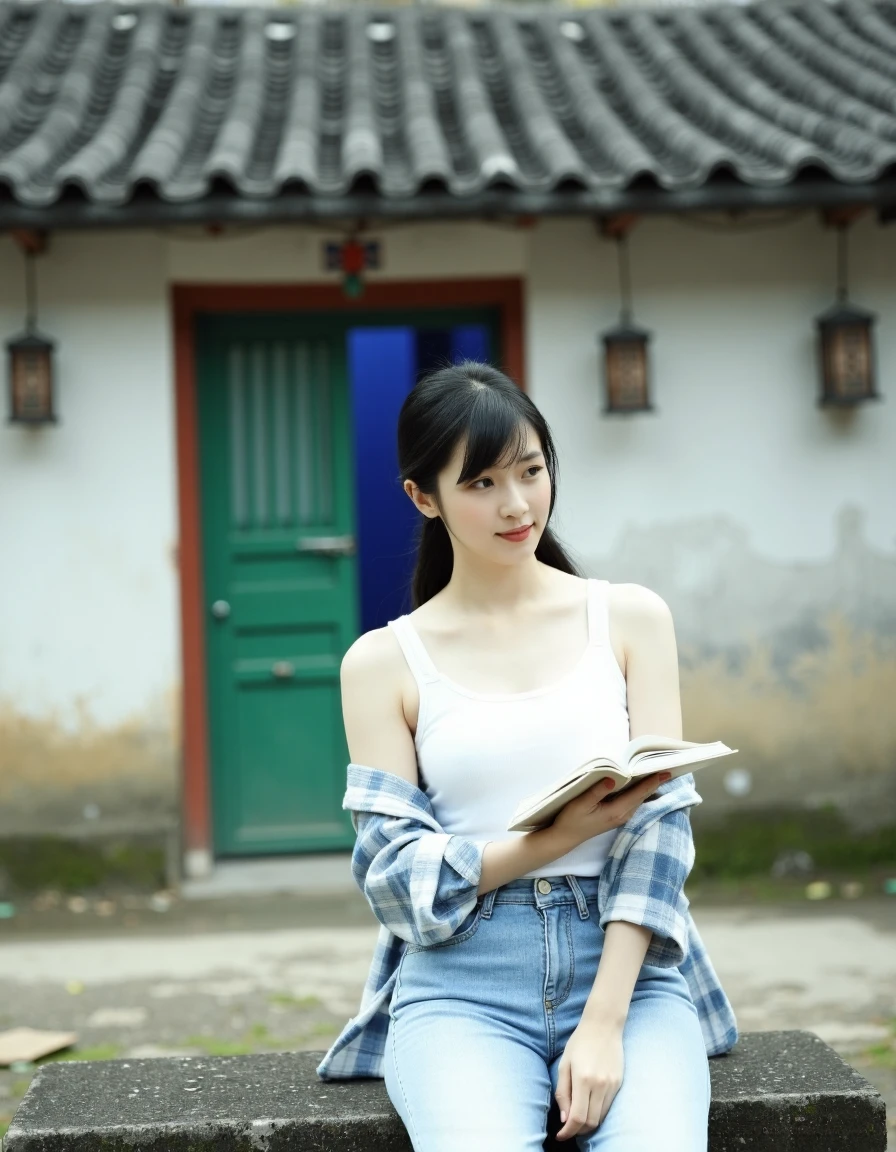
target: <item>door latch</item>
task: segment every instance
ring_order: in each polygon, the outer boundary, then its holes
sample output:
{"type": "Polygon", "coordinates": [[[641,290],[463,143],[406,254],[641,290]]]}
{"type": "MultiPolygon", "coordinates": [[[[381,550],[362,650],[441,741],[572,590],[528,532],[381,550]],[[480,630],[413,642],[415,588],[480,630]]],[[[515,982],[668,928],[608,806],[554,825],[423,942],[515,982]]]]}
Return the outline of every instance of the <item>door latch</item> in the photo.
{"type": "Polygon", "coordinates": [[[354,535],[350,535],[305,537],[299,538],[296,543],[297,550],[301,552],[309,552],[317,554],[334,556],[355,554],[356,542],[354,535]]]}

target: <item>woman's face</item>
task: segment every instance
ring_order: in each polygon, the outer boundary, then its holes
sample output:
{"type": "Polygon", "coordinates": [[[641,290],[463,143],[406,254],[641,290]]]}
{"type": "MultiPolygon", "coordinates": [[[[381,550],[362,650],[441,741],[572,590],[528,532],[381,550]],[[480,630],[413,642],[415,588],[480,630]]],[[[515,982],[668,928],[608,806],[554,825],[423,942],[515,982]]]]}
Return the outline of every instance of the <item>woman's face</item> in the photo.
{"type": "Polygon", "coordinates": [[[534,553],[548,517],[551,497],[551,485],[538,434],[527,422],[524,426],[527,439],[517,460],[489,468],[470,480],[458,484],[464,458],[465,441],[458,444],[447,467],[439,474],[438,489],[443,517],[455,541],[476,554],[503,563],[512,563],[534,553]],[[530,524],[528,535],[521,539],[505,539],[502,534],[530,524]]]}

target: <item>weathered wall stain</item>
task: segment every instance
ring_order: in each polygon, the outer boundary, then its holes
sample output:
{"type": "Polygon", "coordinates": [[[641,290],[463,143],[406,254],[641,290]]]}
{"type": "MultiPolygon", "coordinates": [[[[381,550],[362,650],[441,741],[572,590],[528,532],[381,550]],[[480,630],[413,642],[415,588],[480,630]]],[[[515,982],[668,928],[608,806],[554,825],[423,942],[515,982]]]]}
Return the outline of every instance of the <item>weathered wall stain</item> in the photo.
{"type": "Polygon", "coordinates": [[[680,657],[684,735],[695,740],[720,738],[741,752],[730,764],[748,768],[754,778],[751,793],[736,799],[722,786],[727,767],[710,768],[698,778],[705,803],[694,818],[705,821],[734,808],[794,805],[810,808],[834,802],[854,827],[876,827],[896,819],[896,556],[872,548],[865,539],[862,511],[846,505],[835,516],[835,549],[830,559],[788,562],[760,555],[750,546],[748,530],[721,518],[629,529],[609,555],[581,561],[587,573],[615,581],[639,582],[661,594],[673,610],[680,657]]]}
{"type": "Polygon", "coordinates": [[[79,708],[77,725],[52,714],[38,718],[22,713],[11,700],[0,701],[0,834],[101,828],[110,825],[135,827],[172,818],[179,808],[178,766],[180,757],[179,691],[171,690],[163,697],[149,701],[141,714],[133,716],[109,729],[96,724],[85,705],[79,708]],[[100,812],[90,809],[86,817],[84,809],[93,804],[100,812]]]}
{"type": "MultiPolygon", "coordinates": [[[[759,555],[750,548],[747,530],[719,519],[627,531],[611,555],[581,562],[588,573],[613,580],[640,582],[662,594],[673,610],[679,647],[685,736],[695,739],[721,738],[741,752],[730,764],[750,769],[754,785],[747,796],[734,798],[723,788],[727,765],[709,769],[698,778],[704,802],[694,821],[711,820],[735,809],[836,804],[854,827],[877,827],[896,820],[896,557],[872,549],[864,539],[861,512],[845,507],[837,516],[837,547],[829,560],[786,563],[759,555]]],[[[86,828],[85,805],[97,805],[101,821],[124,825],[174,817],[179,809],[180,691],[173,687],[164,697],[149,701],[141,712],[111,729],[97,725],[83,706],[75,726],[51,715],[39,719],[23,714],[12,700],[0,701],[0,833],[86,828]]]]}
{"type": "Polygon", "coordinates": [[[824,637],[824,642],[793,656],[789,666],[780,668],[773,640],[757,644],[731,662],[723,654],[701,659],[696,652],[685,653],[681,676],[682,700],[685,734],[694,740],[720,738],[741,752],[730,764],[750,769],[754,788],[744,798],[731,798],[722,786],[727,765],[713,766],[699,776],[698,788],[706,803],[699,817],[705,819],[734,807],[766,807],[781,804],[813,807],[833,802],[854,827],[872,827],[893,821],[896,811],[896,640],[853,629],[843,616],[833,614],[816,624],[815,635],[824,637]]]}

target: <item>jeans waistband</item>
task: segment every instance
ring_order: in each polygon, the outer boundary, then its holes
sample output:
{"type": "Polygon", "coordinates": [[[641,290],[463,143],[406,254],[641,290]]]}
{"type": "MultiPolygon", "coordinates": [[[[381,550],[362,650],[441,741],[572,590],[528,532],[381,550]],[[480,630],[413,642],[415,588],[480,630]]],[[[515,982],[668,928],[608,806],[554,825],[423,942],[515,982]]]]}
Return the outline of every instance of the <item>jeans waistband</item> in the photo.
{"type": "Polygon", "coordinates": [[[596,901],[599,883],[599,876],[578,876],[567,874],[553,876],[515,879],[487,892],[482,899],[482,917],[490,918],[494,904],[529,904],[541,909],[562,904],[575,903],[582,920],[589,918],[588,900],[596,901]]]}

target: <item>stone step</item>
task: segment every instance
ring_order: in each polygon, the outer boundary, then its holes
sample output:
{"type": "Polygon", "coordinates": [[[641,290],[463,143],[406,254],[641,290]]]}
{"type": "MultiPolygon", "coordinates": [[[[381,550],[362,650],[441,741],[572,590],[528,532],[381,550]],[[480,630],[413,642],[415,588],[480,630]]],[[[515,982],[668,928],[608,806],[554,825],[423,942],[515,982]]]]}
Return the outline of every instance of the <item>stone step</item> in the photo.
{"type": "MultiPolygon", "coordinates": [[[[47,1064],[38,1071],[5,1136],[4,1152],[177,1152],[407,1152],[412,1145],[380,1079],[322,1082],[314,1072],[323,1052],[302,1051],[227,1057],[175,1057],[47,1064]]],[[[711,1060],[712,1098],[709,1126],[709,1152],[884,1152],[887,1140],[885,1106],[879,1093],[820,1038],[806,1031],[745,1032],[731,1053],[711,1060]]],[[[544,1148],[569,1151],[573,1141],[555,1143],[549,1135],[544,1148]]]]}

